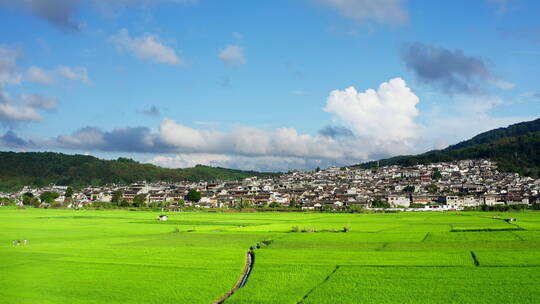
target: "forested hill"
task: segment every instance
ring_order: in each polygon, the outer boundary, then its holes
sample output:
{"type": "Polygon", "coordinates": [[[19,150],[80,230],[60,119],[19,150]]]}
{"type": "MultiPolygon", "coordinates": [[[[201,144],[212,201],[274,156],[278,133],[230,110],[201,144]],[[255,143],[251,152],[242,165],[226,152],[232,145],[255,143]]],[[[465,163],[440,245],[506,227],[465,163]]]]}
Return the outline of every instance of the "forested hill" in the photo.
{"type": "Polygon", "coordinates": [[[263,173],[251,171],[243,171],[223,168],[198,165],[192,168],[180,169],[168,169],[149,164],[143,164],[123,157],[116,160],[103,160],[92,156],[78,155],[68,155],[59,153],[43,152],[26,152],[22,153],[10,152],[0,152],[0,191],[11,191],[19,189],[24,185],[37,186],[43,186],[53,183],[59,185],[68,185],[78,188],[91,185],[102,185],[110,183],[130,183],[141,180],[152,181],[180,181],[184,180],[195,181],[239,180],[251,176],[265,177],[278,175],[276,173],[263,173]]]}
{"type": "MultiPolygon", "coordinates": [[[[501,170],[509,172],[516,172],[527,176],[540,177],[540,118],[534,121],[519,123],[505,128],[501,128],[486,132],[478,135],[469,140],[454,145],[442,150],[434,150],[419,155],[399,156],[378,161],[380,166],[395,165],[409,166],[419,164],[469,159],[487,158],[497,162],[501,170]]],[[[373,161],[357,165],[364,168],[372,168],[377,166],[377,162],[373,161]]]]}
{"type": "Polygon", "coordinates": [[[540,118],[532,121],[517,123],[509,126],[505,128],[500,128],[488,131],[475,136],[469,140],[464,141],[454,145],[449,146],[446,150],[454,150],[463,148],[479,144],[489,143],[505,137],[509,137],[518,136],[530,133],[536,132],[540,132],[540,118]]]}

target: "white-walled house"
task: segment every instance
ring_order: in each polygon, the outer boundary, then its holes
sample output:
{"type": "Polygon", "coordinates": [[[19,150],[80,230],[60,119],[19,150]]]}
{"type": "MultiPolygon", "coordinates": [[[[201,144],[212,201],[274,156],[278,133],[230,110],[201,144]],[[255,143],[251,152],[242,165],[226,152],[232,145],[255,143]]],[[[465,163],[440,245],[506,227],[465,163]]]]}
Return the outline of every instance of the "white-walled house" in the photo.
{"type": "Polygon", "coordinates": [[[388,195],[387,200],[389,204],[393,207],[401,206],[408,207],[410,206],[410,199],[408,195],[404,194],[390,194],[392,195],[388,195]]]}

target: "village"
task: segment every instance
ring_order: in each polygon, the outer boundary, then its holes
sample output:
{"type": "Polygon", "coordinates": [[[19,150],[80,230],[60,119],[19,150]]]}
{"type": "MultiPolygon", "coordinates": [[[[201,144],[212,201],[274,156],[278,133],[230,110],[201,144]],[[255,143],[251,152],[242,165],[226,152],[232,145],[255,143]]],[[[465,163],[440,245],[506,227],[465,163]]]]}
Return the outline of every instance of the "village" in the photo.
{"type": "MultiPolygon", "coordinates": [[[[67,208],[81,208],[91,206],[100,202],[122,202],[127,206],[139,201],[146,205],[151,204],[174,211],[184,207],[215,208],[233,208],[282,207],[306,210],[352,210],[382,208],[390,210],[416,211],[459,210],[482,205],[531,205],[537,203],[540,186],[540,181],[513,173],[499,172],[495,163],[488,160],[465,160],[408,167],[391,166],[368,169],[362,169],[354,167],[330,167],[326,169],[303,172],[295,171],[284,174],[276,178],[262,179],[254,177],[238,181],[204,182],[162,182],[148,183],[143,181],[129,185],[110,185],[102,187],[89,187],[75,192],[68,187],[52,185],[38,189],[27,187],[16,193],[0,193],[0,197],[8,197],[16,200],[18,205],[23,205],[23,195],[38,197],[45,192],[58,193],[53,201],[67,208]],[[196,191],[197,195],[195,199],[186,197],[190,191],[196,191]]],[[[41,202],[40,207],[49,207],[51,203],[41,202]]]]}

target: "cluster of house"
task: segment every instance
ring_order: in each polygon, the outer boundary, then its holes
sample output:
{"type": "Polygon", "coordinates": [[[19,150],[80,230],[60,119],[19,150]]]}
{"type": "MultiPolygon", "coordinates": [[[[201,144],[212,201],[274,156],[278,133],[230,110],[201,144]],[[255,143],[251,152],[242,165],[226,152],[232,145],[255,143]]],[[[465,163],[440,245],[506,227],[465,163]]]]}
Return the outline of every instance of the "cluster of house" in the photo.
{"type": "MultiPolygon", "coordinates": [[[[98,201],[111,202],[115,191],[121,190],[124,201],[132,202],[136,195],[143,195],[147,202],[161,202],[173,206],[184,200],[189,190],[193,189],[201,192],[201,199],[197,202],[186,201],[184,205],[210,208],[254,207],[266,206],[270,204],[274,206],[295,206],[310,210],[315,209],[343,209],[355,206],[359,208],[370,208],[382,202],[393,208],[420,208],[432,210],[459,210],[471,206],[505,204],[533,204],[539,201],[540,181],[513,173],[505,173],[498,171],[495,163],[488,160],[465,160],[407,167],[389,166],[371,169],[330,167],[326,169],[306,172],[293,171],[275,178],[264,179],[253,177],[242,181],[155,183],[140,182],[130,185],[113,185],[102,187],[90,187],[80,191],[75,191],[68,207],[78,207],[98,201]]],[[[58,201],[65,201],[66,186],[50,186],[45,188],[35,189],[26,188],[18,193],[10,194],[19,198],[24,192],[31,192],[37,196],[44,191],[54,191],[59,193],[58,201]]]]}

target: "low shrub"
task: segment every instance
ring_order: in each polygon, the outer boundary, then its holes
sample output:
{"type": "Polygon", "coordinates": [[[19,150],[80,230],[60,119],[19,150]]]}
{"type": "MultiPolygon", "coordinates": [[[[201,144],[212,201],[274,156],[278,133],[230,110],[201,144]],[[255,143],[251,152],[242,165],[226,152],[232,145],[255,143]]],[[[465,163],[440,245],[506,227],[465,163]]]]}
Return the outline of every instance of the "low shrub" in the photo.
{"type": "Polygon", "coordinates": [[[53,208],[58,209],[64,207],[64,205],[60,202],[53,202],[50,207],[53,208]]]}
{"type": "Polygon", "coordinates": [[[316,230],[312,227],[305,227],[300,231],[303,232],[308,232],[306,233],[316,232],[316,230]]]}

